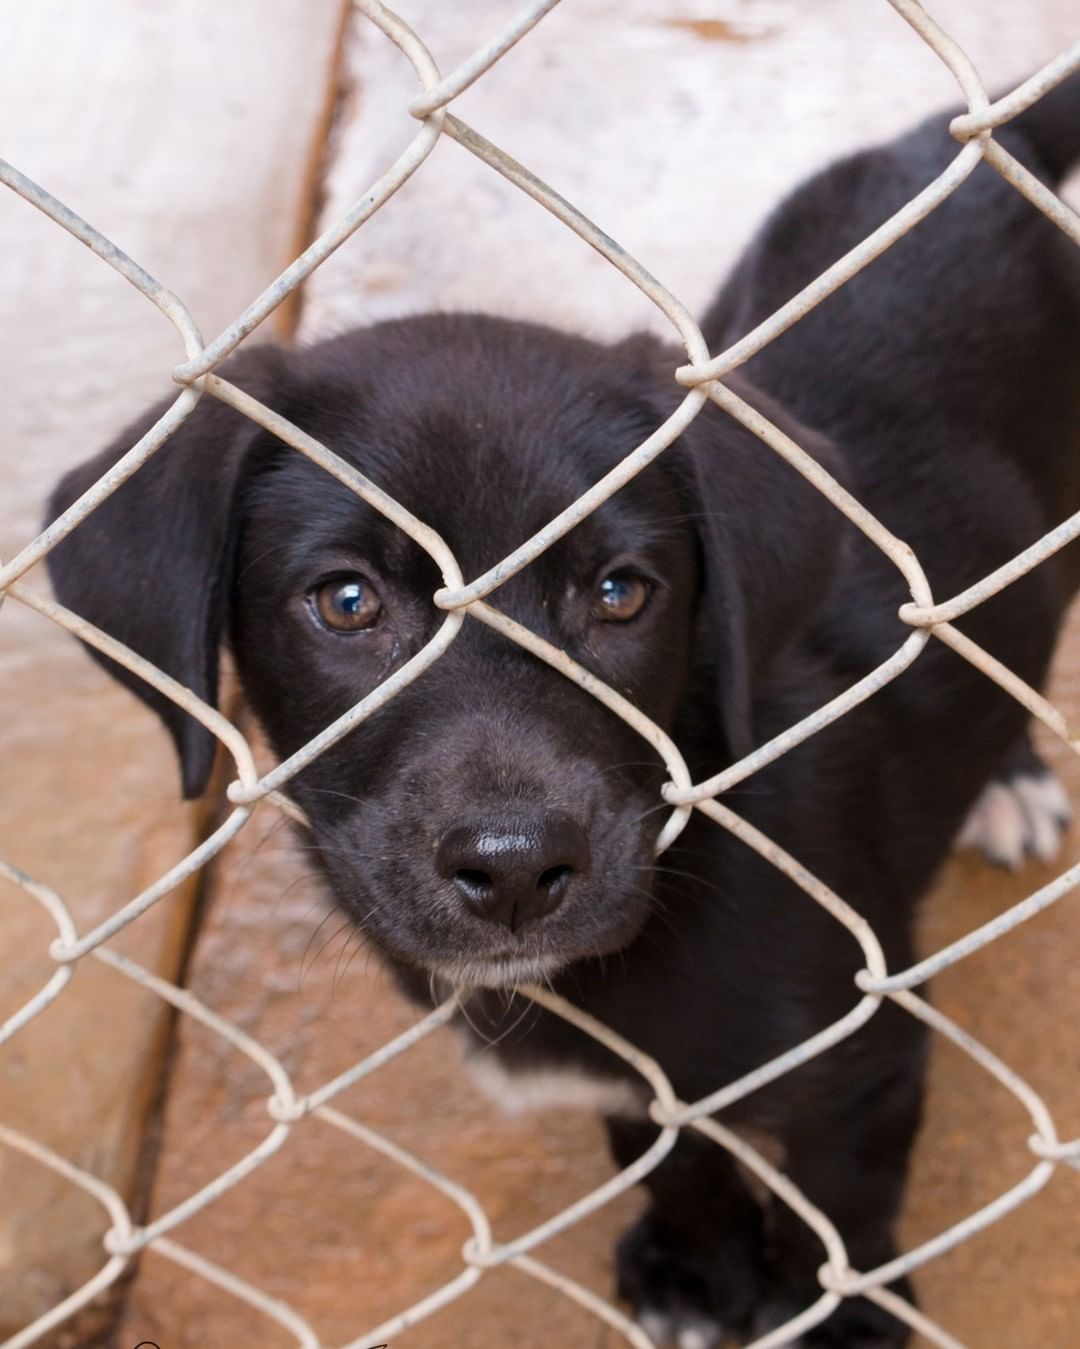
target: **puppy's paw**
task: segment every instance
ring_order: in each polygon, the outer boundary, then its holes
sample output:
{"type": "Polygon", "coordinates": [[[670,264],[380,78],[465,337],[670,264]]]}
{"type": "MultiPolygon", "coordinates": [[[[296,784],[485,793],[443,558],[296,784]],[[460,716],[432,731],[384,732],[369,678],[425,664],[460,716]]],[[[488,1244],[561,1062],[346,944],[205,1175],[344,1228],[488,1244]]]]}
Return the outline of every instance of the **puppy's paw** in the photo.
{"type": "Polygon", "coordinates": [[[1071,821],[1072,811],[1068,797],[1060,781],[1030,749],[1020,761],[1009,765],[1004,774],[987,785],[973,807],[956,841],[956,848],[974,847],[991,863],[1015,871],[1030,857],[1045,863],[1054,862],[1061,853],[1063,836],[1071,821]]]}
{"type": "MultiPolygon", "coordinates": [[[[804,1333],[801,1337],[785,1342],[787,1349],[903,1349],[910,1341],[910,1329],[887,1312],[863,1298],[846,1299],[822,1324],[804,1333]]],[[[783,1293],[766,1303],[754,1325],[754,1337],[761,1337],[785,1324],[814,1301],[816,1294],[811,1292],[800,1302],[783,1293]]],[[[891,1286],[911,1301],[911,1289],[905,1280],[891,1286]]]]}
{"type": "Polygon", "coordinates": [[[662,1312],[655,1309],[647,1308],[639,1311],[636,1318],[638,1324],[657,1349],[707,1349],[718,1349],[725,1342],[722,1328],[710,1319],[695,1312],[662,1312]]]}
{"type": "Polygon", "coordinates": [[[727,1335],[747,1329],[762,1286],[762,1273],[751,1254],[736,1241],[698,1231],[692,1236],[666,1227],[648,1213],[622,1237],[617,1250],[618,1296],[631,1305],[639,1325],[659,1349],[719,1349],[727,1335]]]}

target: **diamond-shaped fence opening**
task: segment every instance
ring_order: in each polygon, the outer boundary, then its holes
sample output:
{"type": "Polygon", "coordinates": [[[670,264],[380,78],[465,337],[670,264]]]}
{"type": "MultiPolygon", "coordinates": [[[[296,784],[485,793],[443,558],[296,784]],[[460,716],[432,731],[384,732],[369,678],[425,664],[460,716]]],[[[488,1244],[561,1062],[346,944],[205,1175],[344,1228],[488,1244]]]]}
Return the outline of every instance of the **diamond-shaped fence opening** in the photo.
{"type": "Polygon", "coordinates": [[[913,663],[931,640],[943,642],[1013,696],[1073,750],[1080,750],[1060,712],[952,624],[1080,535],[1079,513],[960,595],[933,596],[917,557],[798,445],[723,383],[725,377],[873,261],[939,206],[983,160],[1080,245],[1080,218],[1006,152],[993,133],[1080,66],[1079,43],[1007,96],[992,102],[969,59],[915,0],[886,0],[953,73],[969,109],[950,126],[959,146],[950,165],[882,226],[730,349],[712,355],[686,307],[576,208],[449,110],[457,96],[483,76],[559,2],[534,3],[445,77],[417,33],[376,0],[357,0],[358,11],[406,54],[420,86],[409,108],[418,129],[404,152],[335,225],[318,238],[220,336],[205,344],[185,304],[86,222],[10,165],[0,162],[0,180],[90,248],[156,305],[177,328],[186,358],[172,373],[181,388],[172,406],[110,471],[0,571],[0,594],[32,608],[141,676],[210,729],[231,759],[230,810],[213,832],[174,867],[88,932],[79,932],[64,898],[4,861],[0,873],[53,920],[53,974],[0,1030],[0,1042],[14,1037],[63,993],[79,960],[96,960],[145,988],[246,1055],[267,1077],[266,1131],[259,1144],[151,1224],[137,1227],[118,1191],[24,1133],[0,1125],[0,1142],[98,1200],[108,1220],[99,1273],[6,1343],[12,1349],[38,1342],[119,1278],[139,1252],[148,1248],[229,1294],[313,1348],[321,1341],[298,1312],[182,1243],[183,1222],[244,1180],[302,1130],[331,1127],[350,1145],[373,1150],[439,1192],[460,1209],[471,1229],[458,1274],[441,1287],[418,1289],[415,1303],[378,1327],[358,1326],[346,1349],[388,1341],[473,1289],[488,1270],[507,1264],[576,1302],[640,1349],[652,1343],[620,1310],[542,1261],[544,1243],[636,1184],[670,1151],[682,1129],[694,1129],[732,1155],[812,1230],[821,1241],[820,1296],[790,1321],[753,1341],[757,1349],[790,1343],[852,1295],[869,1297],[940,1347],[959,1341],[886,1286],[1010,1213],[1065,1168],[1080,1169],[1080,1139],[1061,1140],[1046,1104],[1014,1071],[916,992],[930,978],[1068,895],[1080,880],[1076,865],[991,921],[906,970],[888,970],[874,930],[829,887],[723,803],[722,794],[873,695],[913,663]],[[651,1113],[661,1132],[646,1154],[588,1194],[511,1241],[495,1242],[484,1207],[468,1189],[335,1105],[339,1094],[446,1025],[458,1007],[453,997],[397,1038],[317,1089],[300,1095],[281,1060],[189,992],[147,970],[110,947],[110,939],[212,859],[258,810],[300,816],[287,794],[294,775],[439,660],[467,622],[486,623],[589,691],[661,754],[669,774],[662,799],[670,808],[655,845],[660,853],[673,842],[696,809],[760,854],[852,934],[865,958],[845,1016],[799,1045],[697,1101],[680,1101],[658,1064],[589,1015],[548,991],[528,986],[523,994],[596,1039],[634,1068],[652,1092],[651,1113]],[[676,412],[609,474],[483,576],[466,581],[451,550],[433,530],[311,436],[213,372],[218,365],[416,172],[444,134],[521,189],[610,262],[663,313],[686,350],[687,363],[671,375],[685,391],[676,412]],[[897,567],[912,596],[900,613],[912,632],[891,658],[804,720],[704,782],[695,782],[673,741],[625,698],[498,609],[498,589],[663,453],[709,401],[740,422],[814,486],[897,567]],[[390,520],[433,558],[443,581],[433,600],[446,616],[428,645],[284,763],[260,774],[246,737],[234,724],[153,666],[67,609],[36,594],[19,579],[160,449],[203,397],[226,402],[330,474],[390,520]],[[930,1240],[876,1269],[854,1269],[836,1227],[777,1166],[711,1116],[850,1036],[888,1000],[949,1040],[1015,1097],[1032,1122],[1027,1175],[991,1202],[930,1240]]]}

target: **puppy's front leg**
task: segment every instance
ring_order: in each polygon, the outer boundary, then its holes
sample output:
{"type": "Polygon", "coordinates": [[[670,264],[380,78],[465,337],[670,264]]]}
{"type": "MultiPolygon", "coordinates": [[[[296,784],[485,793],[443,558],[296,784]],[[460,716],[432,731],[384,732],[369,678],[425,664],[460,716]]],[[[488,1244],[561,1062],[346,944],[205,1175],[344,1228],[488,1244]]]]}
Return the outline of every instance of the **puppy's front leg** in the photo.
{"type": "MultiPolygon", "coordinates": [[[[920,1117],[922,1072],[918,1069],[867,1074],[858,1090],[835,1102],[826,1115],[803,1120],[783,1133],[786,1156],[784,1170],[806,1196],[829,1216],[843,1237],[851,1265],[860,1272],[874,1269],[896,1256],[893,1227],[899,1211],[908,1168],[909,1154],[920,1117]]],[[[785,1205],[776,1201],[772,1208],[771,1245],[774,1284],[756,1332],[771,1330],[812,1304],[822,1291],[816,1274],[825,1258],[820,1238],[785,1205]]],[[[906,1326],[865,1298],[845,1299],[826,1321],[796,1342],[805,1349],[902,1349],[911,1334],[906,1326]]],[[[914,1300],[908,1280],[900,1279],[889,1287],[909,1300],[914,1300]]]]}
{"type": "MultiPolygon", "coordinates": [[[[618,1295],[632,1305],[636,1318],[655,1343],[685,1349],[716,1349],[728,1334],[748,1330],[765,1287],[764,1213],[748,1191],[727,1151],[692,1130],[684,1130],[672,1152],[644,1181],[652,1201],[643,1216],[621,1238],[616,1253],[618,1295]]],[[[606,1119],[612,1153],[620,1166],[626,1167],[651,1145],[658,1133],[653,1124],[619,1118],[606,1119]]]]}

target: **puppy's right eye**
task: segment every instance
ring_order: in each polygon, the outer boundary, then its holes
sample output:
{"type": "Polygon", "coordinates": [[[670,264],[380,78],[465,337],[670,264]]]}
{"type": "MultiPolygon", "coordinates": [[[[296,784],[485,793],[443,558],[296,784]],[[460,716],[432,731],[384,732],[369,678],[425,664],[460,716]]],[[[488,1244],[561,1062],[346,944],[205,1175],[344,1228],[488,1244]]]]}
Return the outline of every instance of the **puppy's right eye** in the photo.
{"type": "Polygon", "coordinates": [[[319,625],[337,632],[353,633],[371,629],[377,624],[382,614],[383,606],[380,596],[368,579],[357,573],[329,579],[313,589],[308,596],[308,604],[319,625]]]}

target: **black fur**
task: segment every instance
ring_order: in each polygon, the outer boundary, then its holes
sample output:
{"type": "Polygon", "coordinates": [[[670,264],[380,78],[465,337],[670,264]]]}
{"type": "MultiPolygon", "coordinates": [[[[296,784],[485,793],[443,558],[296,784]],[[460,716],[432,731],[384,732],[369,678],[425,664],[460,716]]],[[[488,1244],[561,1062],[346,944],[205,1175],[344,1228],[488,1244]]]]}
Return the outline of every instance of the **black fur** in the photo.
{"type": "MultiPolygon", "coordinates": [[[[472,619],[434,667],[292,782],[337,901],[372,936],[420,998],[433,974],[493,985],[536,973],[660,1060],[683,1099],[694,1100],[824,1028],[854,1005],[861,953],[849,935],[760,857],[701,816],[654,866],[661,764],[644,742],[582,690],[472,619]],[[517,907],[543,867],[544,911],[517,907]],[[484,886],[507,899],[504,918],[484,909],[484,886]]],[[[942,208],[750,363],[730,384],[813,453],[918,554],[940,599],[981,577],[1080,507],[1080,261],[1064,236],[983,165],[942,208]]],[[[909,596],[895,568],[789,467],[711,404],[654,465],[495,595],[493,602],[597,673],[673,734],[698,779],[793,723],[887,658],[908,635],[896,612],[909,596]],[[599,621],[594,596],[603,575],[629,566],[653,587],[645,609],[628,623],[599,621]]],[[[350,492],[231,410],[207,398],[174,439],[49,557],[59,598],[213,701],[219,643],[229,641],[249,700],[280,756],[292,753],[419,649],[442,621],[429,599],[441,580],[427,555],[350,492]],[[347,637],[318,627],[308,597],[323,577],[359,573],[382,595],[383,621],[347,637]]],[[[472,577],[515,547],[637,445],[676,406],[678,353],[645,336],[607,347],[537,326],[470,314],[432,315],[376,325],[301,351],[251,350],[221,372],[325,442],[439,531],[472,577]]],[[[751,779],[729,802],[869,918],[894,969],[912,960],[912,914],[974,799],[1025,731],[1021,706],[933,640],[911,669],[864,705],[751,779]]],[[[886,1005],[858,1035],[733,1107],[726,1118],[771,1129],[785,1146],[787,1171],[836,1221],[860,1269],[888,1260],[920,1098],[925,1041],[916,1021],[886,1005]]],[[[722,1151],[690,1135],[648,1180],[654,1206],[620,1246],[619,1288],[640,1309],[701,1318],[739,1332],[791,1315],[816,1297],[820,1244],[778,1204],[762,1212],[722,1151]]],[[[838,163],[796,191],[769,219],[709,312],[703,328],[713,351],[742,335],[926,185],[956,151],[942,116],[898,141],[838,163]]],[[[1070,548],[982,606],[958,625],[1033,685],[1042,683],[1078,569],[1070,548]]],[[[509,1070],[566,1062],[614,1078],[624,1069],[608,1052],[546,1013],[521,1020],[496,988],[474,994],[471,1014],[509,1070]]],[[[1080,151],[1080,77],[1075,76],[999,136],[1040,177],[1055,182],[1080,151]]],[[[856,1299],[807,1336],[807,1346],[900,1346],[908,1332],[871,1304],[856,1299]]],[[[127,675],[120,676],[162,715],[177,741],[188,795],[204,790],[214,747],[206,731],[127,675]]],[[[146,427],[161,408],[60,484],[51,513],[65,509],[146,427]]],[[[650,1143],[650,1124],[611,1120],[613,1151],[625,1163],[650,1143]]]]}

